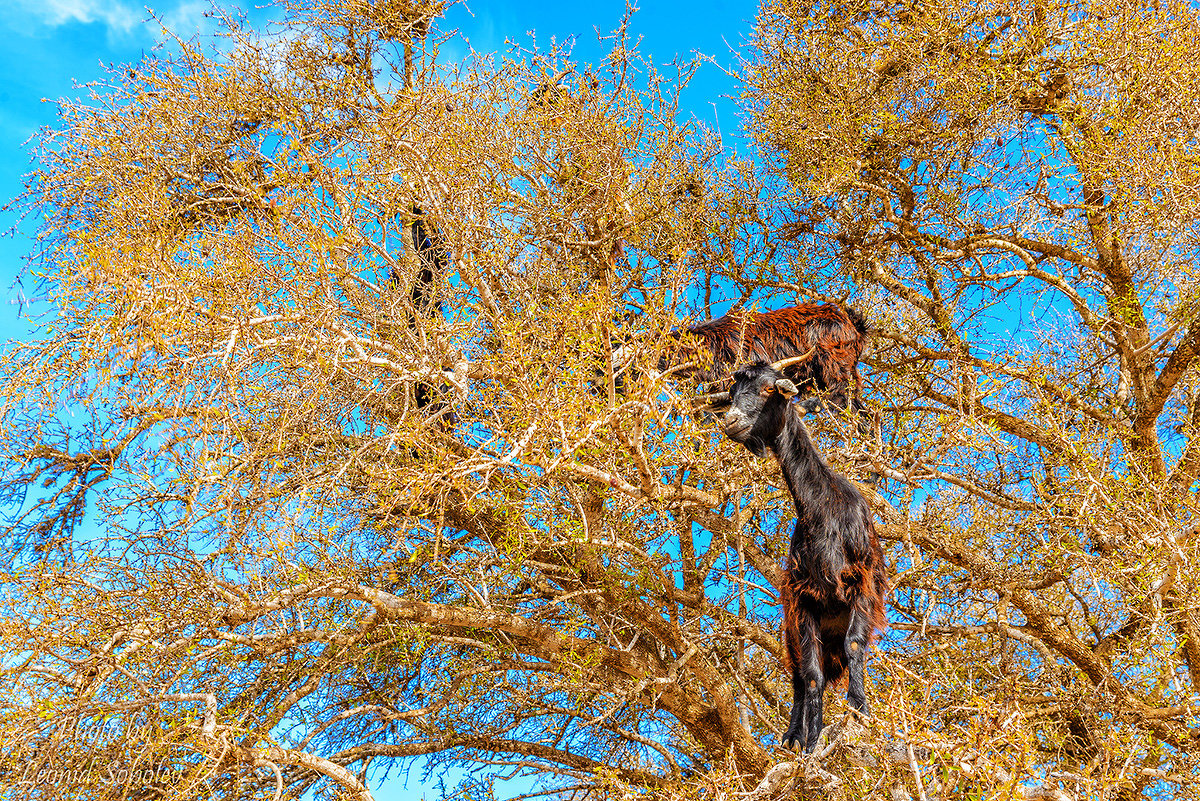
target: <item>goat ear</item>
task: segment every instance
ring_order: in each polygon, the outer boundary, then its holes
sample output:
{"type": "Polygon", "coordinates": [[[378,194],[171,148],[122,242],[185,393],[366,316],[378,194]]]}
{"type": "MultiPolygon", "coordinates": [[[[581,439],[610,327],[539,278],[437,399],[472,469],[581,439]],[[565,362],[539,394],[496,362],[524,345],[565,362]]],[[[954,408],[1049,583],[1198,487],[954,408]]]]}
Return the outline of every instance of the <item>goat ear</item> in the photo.
{"type": "Polygon", "coordinates": [[[794,396],[798,393],[798,389],[792,381],[786,378],[780,378],[775,381],[775,389],[786,398],[790,398],[794,396]]]}

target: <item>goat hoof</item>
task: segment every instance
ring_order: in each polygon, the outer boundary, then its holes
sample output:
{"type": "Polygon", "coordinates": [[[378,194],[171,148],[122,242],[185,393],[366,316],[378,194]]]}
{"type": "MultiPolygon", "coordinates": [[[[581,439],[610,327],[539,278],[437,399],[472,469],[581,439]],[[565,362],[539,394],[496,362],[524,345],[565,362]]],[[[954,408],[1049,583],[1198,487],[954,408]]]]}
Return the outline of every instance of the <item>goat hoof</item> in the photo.
{"type": "Polygon", "coordinates": [[[794,752],[801,743],[802,742],[798,734],[788,732],[783,736],[781,744],[785,750],[794,752]]]}

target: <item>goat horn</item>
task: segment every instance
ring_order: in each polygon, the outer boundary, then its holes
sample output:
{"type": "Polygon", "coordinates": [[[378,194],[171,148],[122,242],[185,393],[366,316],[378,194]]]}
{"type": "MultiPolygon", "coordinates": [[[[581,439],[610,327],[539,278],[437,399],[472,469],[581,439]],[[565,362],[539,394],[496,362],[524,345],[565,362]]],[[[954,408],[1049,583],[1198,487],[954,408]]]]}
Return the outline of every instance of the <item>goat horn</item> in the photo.
{"type": "Polygon", "coordinates": [[[772,363],[771,368],[777,371],[781,371],[786,368],[800,363],[806,361],[815,354],[816,348],[814,347],[801,356],[791,357],[772,363]]]}

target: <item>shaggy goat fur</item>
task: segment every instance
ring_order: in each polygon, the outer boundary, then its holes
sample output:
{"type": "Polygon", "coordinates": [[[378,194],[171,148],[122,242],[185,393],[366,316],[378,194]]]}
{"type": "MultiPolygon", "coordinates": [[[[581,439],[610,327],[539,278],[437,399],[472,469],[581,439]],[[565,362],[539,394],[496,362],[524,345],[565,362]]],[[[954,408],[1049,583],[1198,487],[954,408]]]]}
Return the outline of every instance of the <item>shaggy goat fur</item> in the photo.
{"type": "Polygon", "coordinates": [[[767,363],[759,362],[736,371],[730,397],[731,405],[721,420],[725,434],[760,457],[773,450],[794,503],[797,517],[781,581],[781,601],[783,608],[783,662],[793,684],[793,708],[783,742],[786,748],[801,742],[806,753],[813,750],[823,728],[823,688],[848,672],[848,701],[861,714],[868,714],[864,685],[864,656],[877,631],[884,627],[884,609],[888,588],[884,558],[870,510],[860,492],[846,478],[831,469],[817,449],[790,398],[798,392],[795,384],[767,363]]]}
{"type": "MultiPolygon", "coordinates": [[[[856,310],[831,303],[821,304],[805,303],[776,310],[758,313],[740,311],[694,325],[672,334],[679,342],[669,349],[660,368],[692,362],[698,366],[676,373],[708,383],[727,382],[735,364],[747,360],[777,361],[812,352],[812,358],[785,369],[784,373],[805,395],[828,391],[830,403],[840,411],[850,405],[861,418],[864,408],[859,397],[860,377],[857,365],[867,345],[869,328],[856,310]],[[688,333],[699,342],[688,342],[684,337],[688,333]],[[852,381],[855,388],[853,396],[849,393],[852,381]]],[[[817,403],[807,403],[806,411],[816,411],[817,403]]]]}

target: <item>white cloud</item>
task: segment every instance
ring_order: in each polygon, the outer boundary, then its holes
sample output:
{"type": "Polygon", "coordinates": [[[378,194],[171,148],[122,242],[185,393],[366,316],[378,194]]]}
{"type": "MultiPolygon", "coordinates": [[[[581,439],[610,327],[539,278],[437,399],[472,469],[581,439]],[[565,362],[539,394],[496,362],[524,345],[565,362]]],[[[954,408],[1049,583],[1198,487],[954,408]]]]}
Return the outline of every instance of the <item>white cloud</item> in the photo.
{"type": "Polygon", "coordinates": [[[143,21],[146,13],[139,7],[130,5],[118,0],[20,0],[20,5],[29,13],[53,27],[72,22],[91,23],[99,22],[116,31],[129,32],[143,21]]]}
{"type": "Polygon", "coordinates": [[[211,34],[215,27],[214,19],[206,14],[212,9],[212,4],[207,0],[184,0],[174,10],[168,11],[162,16],[162,21],[167,29],[185,39],[195,34],[211,34]]]}

